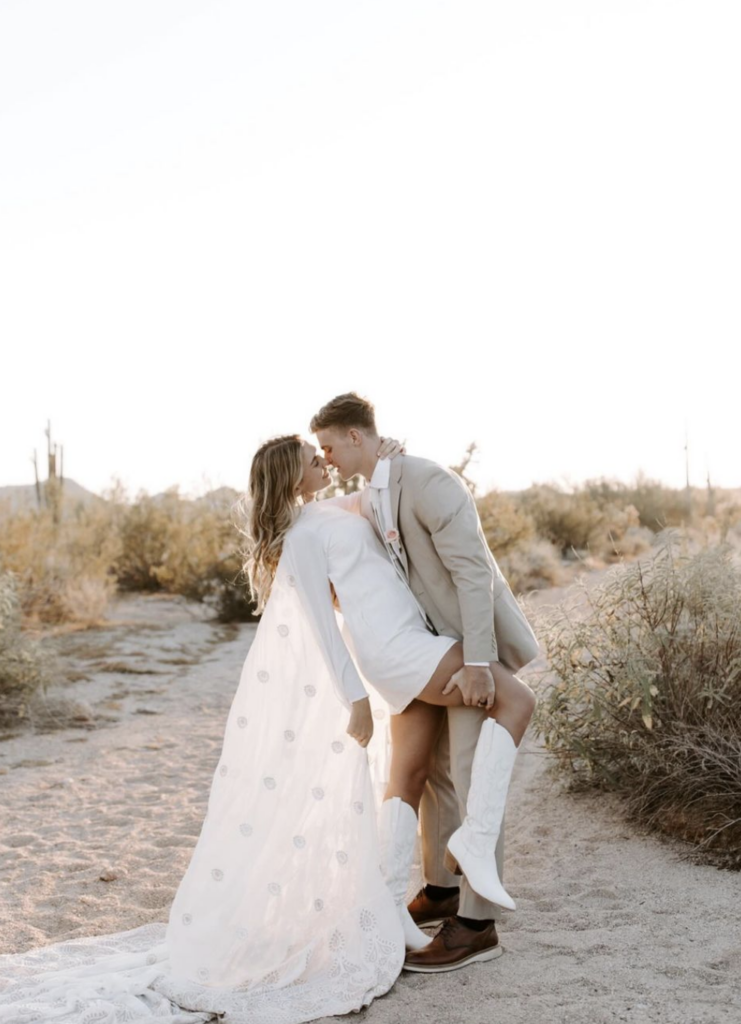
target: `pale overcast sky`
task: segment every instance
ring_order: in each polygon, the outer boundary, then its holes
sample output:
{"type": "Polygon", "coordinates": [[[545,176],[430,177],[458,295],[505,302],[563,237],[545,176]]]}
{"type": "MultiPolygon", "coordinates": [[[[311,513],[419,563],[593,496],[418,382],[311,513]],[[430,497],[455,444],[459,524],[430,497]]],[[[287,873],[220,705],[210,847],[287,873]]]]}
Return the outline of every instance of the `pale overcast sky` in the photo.
{"type": "Polygon", "coordinates": [[[381,431],[405,438],[411,451],[449,464],[475,439],[481,447],[474,475],[482,487],[521,488],[536,480],[572,480],[604,475],[629,479],[640,469],[675,486],[684,482],[684,432],[689,427],[692,481],[702,485],[708,465],[718,485],[741,486],[738,426],[741,252],[741,5],[733,0],[123,0],[0,0],[0,485],[31,481],[30,455],[50,416],[71,478],[96,491],[118,474],[131,489],[245,484],[250,458],[259,441],[277,432],[307,431],[310,414],[337,392],[355,389],[376,401],[381,431]]]}

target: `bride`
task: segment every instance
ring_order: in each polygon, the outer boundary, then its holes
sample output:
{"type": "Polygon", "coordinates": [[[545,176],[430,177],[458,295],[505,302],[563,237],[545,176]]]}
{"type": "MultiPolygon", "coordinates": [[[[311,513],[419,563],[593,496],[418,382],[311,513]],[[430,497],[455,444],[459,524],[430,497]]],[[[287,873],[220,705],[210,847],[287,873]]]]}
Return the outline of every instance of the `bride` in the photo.
{"type": "MultiPolygon", "coordinates": [[[[444,706],[463,703],[455,676],[464,664],[460,642],[428,631],[414,598],[397,574],[368,521],[344,509],[342,499],[314,500],[330,481],[325,461],[309,443],[292,434],[271,440],[257,451],[250,473],[249,577],[263,613],[230,710],[201,835],[170,909],[169,921],[107,936],[76,940],[0,958],[0,1022],[53,1021],[63,1024],[109,1024],[137,1019],[184,1024],[221,1019],[236,1024],[293,1024],[357,1010],[389,990],[402,968],[406,948],[419,949],[430,939],[413,924],[405,905],[417,830],[417,810],[444,706]],[[369,682],[391,711],[392,759],[386,772],[383,742],[367,757],[375,723],[365,682],[369,682]],[[387,783],[380,809],[375,806],[374,777],[387,783]],[[338,625],[336,609],[342,611],[346,643],[338,625]]],[[[450,841],[451,854],[481,894],[505,907],[515,906],[498,879],[494,851],[516,749],[534,707],[530,689],[502,666],[494,665],[496,693],[475,755],[467,820],[450,841]]]]}

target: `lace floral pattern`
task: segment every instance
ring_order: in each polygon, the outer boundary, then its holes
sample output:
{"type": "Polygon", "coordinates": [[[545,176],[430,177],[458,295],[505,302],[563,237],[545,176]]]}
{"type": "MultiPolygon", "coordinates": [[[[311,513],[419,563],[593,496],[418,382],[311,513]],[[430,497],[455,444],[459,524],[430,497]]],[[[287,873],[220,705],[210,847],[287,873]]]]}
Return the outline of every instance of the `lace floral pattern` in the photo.
{"type": "Polygon", "coordinates": [[[0,957],[0,1021],[4,1024],[26,1024],[53,1021],[57,1024],[115,1024],[143,1020],[153,1024],[197,1024],[216,1020],[231,1024],[298,1024],[321,1016],[343,1014],[360,1009],[392,987],[404,958],[403,940],[397,932],[396,915],[387,919],[388,904],[384,898],[374,906],[353,911],[341,927],[332,927],[319,934],[308,948],[298,951],[280,967],[253,984],[244,984],[229,989],[208,987],[209,970],[202,967],[196,980],[174,978],[167,957],[163,922],[112,935],[72,940],[22,954],[0,957]],[[357,925],[363,940],[358,944],[355,939],[357,925]]]}
{"type": "MultiPolygon", "coordinates": [[[[280,573],[248,655],[225,727],[223,750],[212,782],[207,814],[190,863],[174,897],[168,920],[112,935],[75,940],[0,958],[0,1024],[121,1024],[143,1020],[151,1024],[199,1024],[216,1020],[231,1024],[294,1024],[361,1009],[392,986],[404,960],[403,932],[394,903],[380,875],[374,816],[363,811],[374,806],[385,779],[371,777],[367,752],[346,738],[347,710],[340,701],[324,655],[301,607],[301,575],[280,573]]],[[[374,774],[387,769],[387,740],[379,729],[380,757],[370,751],[374,774]]]]}

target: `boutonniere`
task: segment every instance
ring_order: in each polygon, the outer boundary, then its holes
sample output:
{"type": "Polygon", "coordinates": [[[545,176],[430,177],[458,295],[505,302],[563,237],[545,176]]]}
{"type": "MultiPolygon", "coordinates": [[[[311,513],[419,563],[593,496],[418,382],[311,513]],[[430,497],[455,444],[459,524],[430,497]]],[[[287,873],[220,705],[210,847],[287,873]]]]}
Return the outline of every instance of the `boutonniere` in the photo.
{"type": "Polygon", "coordinates": [[[399,540],[399,532],[395,529],[389,529],[386,533],[386,537],[389,542],[395,542],[399,540]]]}

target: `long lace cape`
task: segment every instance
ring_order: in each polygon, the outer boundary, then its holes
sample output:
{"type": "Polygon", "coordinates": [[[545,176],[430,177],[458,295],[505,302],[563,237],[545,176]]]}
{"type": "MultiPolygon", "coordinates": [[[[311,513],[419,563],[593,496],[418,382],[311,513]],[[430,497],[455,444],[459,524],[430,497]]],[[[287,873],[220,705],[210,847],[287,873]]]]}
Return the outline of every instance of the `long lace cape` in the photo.
{"type": "Polygon", "coordinates": [[[117,1024],[144,1019],[153,1024],[188,1024],[219,1019],[231,1024],[292,1024],[360,1009],[394,985],[404,958],[403,938],[397,913],[379,872],[375,809],[388,769],[387,711],[381,700],[374,699],[378,730],[367,752],[346,734],[348,710],[307,596],[317,581],[304,579],[295,544],[286,543],[274,587],[247,658],[225,727],[223,750],[214,775],[204,824],[191,861],[174,898],[167,924],[159,922],[116,934],[74,940],[0,958],[0,1023],[53,1022],[57,1024],[117,1024]]]}

